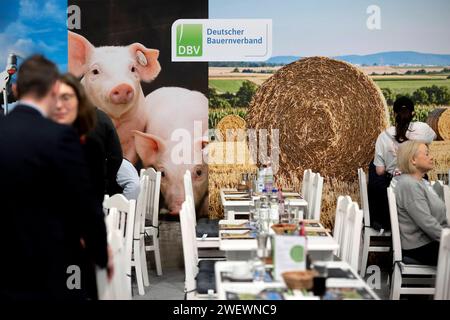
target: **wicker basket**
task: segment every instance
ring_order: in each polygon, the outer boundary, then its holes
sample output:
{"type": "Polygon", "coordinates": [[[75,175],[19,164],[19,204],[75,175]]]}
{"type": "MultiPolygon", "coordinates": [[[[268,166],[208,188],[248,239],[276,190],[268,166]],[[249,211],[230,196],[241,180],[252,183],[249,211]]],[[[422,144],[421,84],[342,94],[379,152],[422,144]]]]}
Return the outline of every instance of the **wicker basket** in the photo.
{"type": "Polygon", "coordinates": [[[313,288],[313,278],[319,274],[314,270],[306,270],[304,271],[290,271],[282,273],[282,276],[287,287],[292,290],[296,289],[300,290],[305,289],[309,290],[313,288]]]}
{"type": "Polygon", "coordinates": [[[271,226],[271,227],[277,235],[292,234],[296,230],[297,226],[296,224],[275,224],[271,226]]]}

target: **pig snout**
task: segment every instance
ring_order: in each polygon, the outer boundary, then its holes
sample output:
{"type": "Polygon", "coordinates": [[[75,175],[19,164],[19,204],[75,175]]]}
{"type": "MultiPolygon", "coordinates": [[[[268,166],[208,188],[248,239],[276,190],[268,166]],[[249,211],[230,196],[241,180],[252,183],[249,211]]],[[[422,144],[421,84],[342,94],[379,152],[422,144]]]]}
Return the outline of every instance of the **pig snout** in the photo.
{"type": "Polygon", "coordinates": [[[125,84],[120,84],[111,90],[110,97],[112,103],[117,104],[126,104],[132,101],[132,100],[134,96],[134,92],[133,88],[129,85],[125,84]]]}
{"type": "Polygon", "coordinates": [[[174,200],[173,200],[169,207],[170,214],[179,214],[179,213],[181,210],[182,205],[184,201],[184,198],[178,198],[174,200]]]}

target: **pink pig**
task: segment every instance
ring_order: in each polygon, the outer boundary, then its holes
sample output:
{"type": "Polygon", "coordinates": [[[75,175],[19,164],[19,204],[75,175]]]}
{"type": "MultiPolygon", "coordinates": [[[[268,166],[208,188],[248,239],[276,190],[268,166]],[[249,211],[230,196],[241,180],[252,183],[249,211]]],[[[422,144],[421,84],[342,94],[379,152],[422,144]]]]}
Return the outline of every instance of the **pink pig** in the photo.
{"type": "Polygon", "coordinates": [[[185,199],[183,176],[188,169],[191,173],[197,216],[208,216],[208,167],[203,158],[206,140],[202,134],[208,130],[208,100],[202,93],[182,88],[172,87],[165,87],[156,90],[147,96],[145,100],[149,114],[146,133],[135,131],[135,143],[137,152],[145,167],[151,166],[162,173],[161,186],[161,192],[171,214],[178,214],[185,199]]]}
{"type": "Polygon", "coordinates": [[[154,49],[149,49],[137,42],[127,46],[108,46],[95,48],[87,39],[80,35],[69,31],[68,41],[69,55],[69,71],[78,77],[83,76],[81,82],[84,86],[88,96],[94,105],[100,108],[110,116],[118,132],[124,156],[134,164],[138,159],[134,144],[132,130],[146,131],[146,114],[144,110],[144,95],[139,81],[150,82],[158,75],[161,69],[158,59],[159,51],[154,49]]]}

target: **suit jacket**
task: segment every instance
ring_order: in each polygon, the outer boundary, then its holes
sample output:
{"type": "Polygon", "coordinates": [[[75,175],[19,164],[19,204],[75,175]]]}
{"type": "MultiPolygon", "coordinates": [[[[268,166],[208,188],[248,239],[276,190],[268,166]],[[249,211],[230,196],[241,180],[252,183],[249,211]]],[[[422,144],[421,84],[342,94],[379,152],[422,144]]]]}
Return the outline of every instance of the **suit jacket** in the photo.
{"type": "Polygon", "coordinates": [[[2,261],[0,265],[0,299],[86,299],[85,281],[87,260],[91,260],[101,267],[105,267],[107,262],[106,241],[106,231],[102,209],[94,199],[87,167],[77,135],[71,127],[57,124],[45,118],[36,110],[24,105],[18,105],[8,116],[0,118],[0,219],[1,223],[0,242],[2,246],[2,261]],[[77,289],[80,279],[77,275],[81,275],[81,289],[77,289]],[[70,290],[67,286],[68,282],[75,289],[70,290]],[[80,242],[81,237],[85,243],[84,249],[80,242]]]}

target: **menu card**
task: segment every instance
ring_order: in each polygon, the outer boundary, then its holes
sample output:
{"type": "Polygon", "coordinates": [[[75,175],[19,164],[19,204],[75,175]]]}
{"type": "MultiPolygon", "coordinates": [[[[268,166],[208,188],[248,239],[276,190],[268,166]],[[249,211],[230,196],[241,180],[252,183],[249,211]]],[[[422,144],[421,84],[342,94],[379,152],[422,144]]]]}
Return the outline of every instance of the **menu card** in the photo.
{"type": "Polygon", "coordinates": [[[282,235],[274,235],[274,251],[273,255],[274,271],[274,278],[279,281],[282,281],[282,276],[281,275],[283,272],[297,270],[306,270],[306,238],[302,236],[282,235]]]}
{"type": "Polygon", "coordinates": [[[221,233],[221,235],[220,235],[222,239],[255,239],[256,237],[256,233],[251,231],[247,231],[249,232],[241,233],[221,233]]]}
{"type": "Polygon", "coordinates": [[[222,230],[239,230],[254,229],[253,225],[252,227],[249,221],[246,222],[237,224],[232,223],[228,224],[219,224],[219,228],[222,230]]]}

